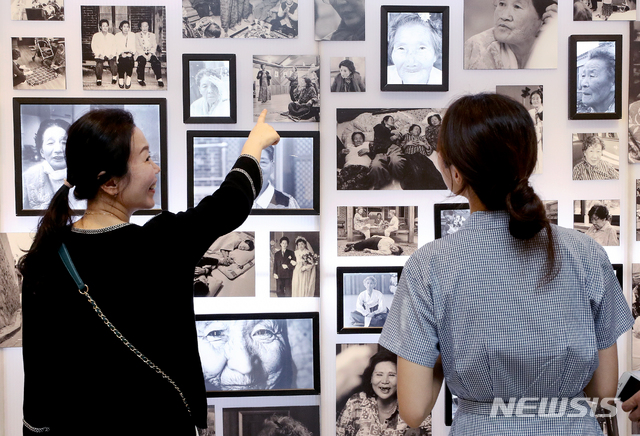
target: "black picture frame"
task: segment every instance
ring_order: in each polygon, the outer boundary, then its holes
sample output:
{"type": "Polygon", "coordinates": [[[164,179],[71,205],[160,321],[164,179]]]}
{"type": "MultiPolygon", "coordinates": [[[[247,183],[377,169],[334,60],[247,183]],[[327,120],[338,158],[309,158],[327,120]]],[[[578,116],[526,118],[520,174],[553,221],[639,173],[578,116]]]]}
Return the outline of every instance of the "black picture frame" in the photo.
{"type": "Polygon", "coordinates": [[[189,124],[200,124],[209,123],[214,124],[237,123],[237,117],[236,54],[183,54],[182,58],[183,68],[183,122],[189,124]],[[228,103],[222,100],[219,104],[222,109],[220,115],[202,115],[194,114],[199,108],[198,102],[205,97],[196,98],[200,95],[195,82],[198,72],[209,68],[220,80],[223,98],[224,94],[228,94],[228,103]]]}
{"type": "MultiPolygon", "coordinates": [[[[23,174],[32,167],[47,160],[38,153],[36,144],[23,143],[23,137],[30,141],[43,121],[49,119],[60,119],[70,125],[89,110],[101,108],[121,108],[131,112],[138,127],[142,130],[150,144],[152,157],[161,168],[156,193],[160,197],[153,209],[136,211],[135,215],[155,215],[168,208],[167,121],[166,99],[162,98],[20,98],[15,97],[13,101],[15,180],[16,216],[34,216],[43,215],[48,203],[39,202],[41,207],[34,207],[23,187],[23,174]]],[[[85,205],[83,201],[72,206],[74,216],[81,214],[85,205]]]]}
{"type": "Polygon", "coordinates": [[[434,206],[434,233],[436,240],[443,236],[442,231],[443,221],[442,223],[443,212],[448,211],[466,211],[466,220],[470,214],[470,208],[469,203],[435,203],[434,206]]]}
{"type": "MultiPolygon", "coordinates": [[[[363,326],[353,327],[346,325],[345,318],[348,316],[345,313],[345,293],[350,286],[345,286],[345,280],[348,275],[359,276],[358,279],[362,277],[371,275],[375,277],[376,275],[383,276],[387,274],[391,277],[394,273],[398,282],[402,272],[403,266],[361,266],[357,267],[337,267],[337,334],[379,334],[382,330],[382,326],[378,327],[365,327],[363,326]]],[[[391,306],[390,301],[387,308],[391,306]]]]}
{"type": "MultiPolygon", "coordinates": [[[[320,136],[318,131],[279,131],[280,141],[275,147],[275,169],[271,173],[277,173],[275,177],[283,179],[274,181],[276,191],[288,197],[293,197],[298,208],[275,207],[271,208],[253,208],[251,215],[320,215],[320,136]],[[298,164],[300,172],[311,175],[312,180],[295,181],[295,175],[298,164]]],[[[187,199],[188,207],[192,207],[217,188],[233,165],[250,131],[187,131],[187,199]],[[220,148],[219,152],[209,153],[209,165],[214,174],[205,175],[209,185],[195,187],[195,150],[200,147],[209,147],[220,148]],[[223,164],[213,168],[223,154],[225,149],[223,164]]],[[[263,151],[263,159],[266,155],[267,151],[263,151]]]]}
{"type": "MultiPolygon", "coordinates": [[[[281,396],[304,395],[316,395],[320,394],[319,312],[301,312],[295,313],[216,314],[196,315],[196,328],[198,336],[198,345],[204,372],[207,397],[281,396]],[[262,351],[268,348],[268,341],[273,344],[277,335],[286,327],[287,337],[281,336],[282,341],[274,346],[289,351],[289,368],[284,362],[274,387],[256,388],[252,385],[245,389],[239,386],[237,379],[232,380],[234,387],[227,389],[222,388],[227,361],[213,362],[215,374],[209,372],[207,365],[211,359],[227,359],[227,355],[236,349],[227,346],[226,340],[230,337],[237,339],[234,335],[238,335],[244,338],[264,335],[258,339],[263,341],[260,347],[247,347],[240,343],[239,352],[246,352],[250,348],[262,351]],[[217,378],[220,382],[222,389],[216,389],[208,380],[217,378]],[[214,330],[213,341],[206,339],[214,330]],[[285,380],[295,373],[296,380],[285,380]],[[232,328],[234,323],[243,321],[238,327],[232,328]],[[250,328],[254,335],[244,334],[250,328]],[[221,346],[225,351],[216,348],[221,346]],[[290,353],[294,348],[296,353],[290,353]]],[[[264,378],[254,377],[253,370],[266,371],[266,366],[259,354],[246,356],[252,363],[250,374],[241,378],[248,383],[259,383],[272,374],[258,374],[264,378]]],[[[278,361],[285,361],[287,357],[285,353],[278,361]]]]}
{"type": "MultiPolygon", "coordinates": [[[[395,6],[383,5],[381,8],[381,22],[380,69],[380,87],[381,91],[405,91],[414,92],[418,91],[427,92],[445,92],[449,90],[449,6],[395,6]],[[424,84],[407,84],[389,83],[390,78],[392,82],[397,80],[401,81],[399,74],[392,72],[396,69],[391,69],[392,61],[389,46],[389,32],[390,28],[389,24],[390,14],[403,14],[401,13],[412,14],[410,13],[423,14],[441,14],[441,20],[435,20],[438,25],[433,27],[434,31],[439,32],[442,39],[441,54],[435,53],[434,65],[441,65],[441,78],[440,83],[424,84]],[[399,76],[395,80],[395,75],[399,76]],[[438,29],[439,25],[442,29],[438,29]]],[[[432,73],[430,74],[429,80],[433,80],[432,73]]]]}
{"type": "MultiPolygon", "coordinates": [[[[588,119],[622,119],[622,35],[612,35],[569,35],[569,107],[569,119],[573,120],[588,119]],[[583,93],[579,91],[578,87],[582,88],[581,81],[581,72],[592,51],[597,48],[605,48],[608,53],[614,52],[615,72],[613,96],[614,100],[613,104],[614,110],[597,112],[583,100],[583,93]],[[598,46],[594,44],[600,42],[598,46]]],[[[589,99],[593,101],[592,92],[588,92],[589,99]]],[[[606,62],[600,58],[596,60],[602,63],[606,62]]],[[[606,87],[606,83],[600,86],[606,87]]]]}

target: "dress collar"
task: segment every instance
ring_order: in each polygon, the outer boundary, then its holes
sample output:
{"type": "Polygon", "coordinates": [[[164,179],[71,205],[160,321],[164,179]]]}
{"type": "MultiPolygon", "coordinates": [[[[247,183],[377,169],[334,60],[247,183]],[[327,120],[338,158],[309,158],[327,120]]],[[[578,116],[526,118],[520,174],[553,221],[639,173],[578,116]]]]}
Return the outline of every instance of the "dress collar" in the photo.
{"type": "Polygon", "coordinates": [[[473,212],[463,225],[462,229],[474,230],[478,229],[499,228],[508,226],[510,218],[509,212],[502,210],[498,211],[479,211],[473,212]]]}

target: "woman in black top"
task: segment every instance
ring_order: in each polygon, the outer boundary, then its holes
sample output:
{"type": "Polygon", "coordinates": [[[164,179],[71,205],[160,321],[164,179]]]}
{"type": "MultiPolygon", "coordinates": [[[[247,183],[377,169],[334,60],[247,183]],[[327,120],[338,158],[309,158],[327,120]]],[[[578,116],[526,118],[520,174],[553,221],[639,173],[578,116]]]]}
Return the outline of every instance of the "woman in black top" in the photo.
{"type": "Polygon", "coordinates": [[[128,222],[134,211],[152,208],[159,167],[151,160],[148,143],[128,112],[116,109],[106,109],[85,114],[70,127],[66,146],[67,180],[55,195],[40,223],[33,245],[19,265],[23,274],[24,347],[23,354],[25,377],[24,408],[24,434],[79,435],[151,434],[194,435],[194,426],[206,428],[207,408],[202,370],[198,353],[193,304],[193,277],[195,265],[215,239],[237,228],[247,217],[262,183],[259,159],[263,148],[278,142],[280,136],[264,122],[265,110],[249,136],[235,165],[217,191],[204,199],[194,208],[177,214],[164,212],[140,226],[128,222]],[[105,324],[78,289],[56,252],[63,242],[66,246],[79,274],[89,288],[88,293],[121,334],[176,383],[184,397],[184,402],[176,389],[134,354],[105,324]],[[75,197],[89,201],[83,218],[73,223],[69,206],[69,186],[75,186],[75,197]]]}

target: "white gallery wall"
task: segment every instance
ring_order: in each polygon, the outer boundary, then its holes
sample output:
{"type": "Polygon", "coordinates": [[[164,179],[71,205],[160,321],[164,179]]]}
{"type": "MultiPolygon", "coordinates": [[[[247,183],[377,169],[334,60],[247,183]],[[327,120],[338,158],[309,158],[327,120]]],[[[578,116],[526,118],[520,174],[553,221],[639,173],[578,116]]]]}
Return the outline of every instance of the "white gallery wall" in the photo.
{"type": "MultiPolygon", "coordinates": [[[[321,203],[319,216],[251,216],[240,228],[256,234],[256,297],[213,298],[197,302],[197,313],[320,312],[321,396],[232,398],[208,399],[216,408],[216,430],[222,435],[221,407],[293,405],[320,405],[322,436],[335,435],[335,343],[375,343],[379,335],[337,335],[336,266],[402,265],[407,257],[337,257],[337,206],[418,206],[419,246],[434,239],[433,203],[459,200],[442,191],[336,191],[336,108],[442,108],[459,95],[495,90],[496,85],[544,85],[544,174],[532,176],[532,184],[544,200],[559,200],[558,217],[560,226],[573,227],[573,200],[621,199],[621,242],[619,247],[605,247],[612,262],[624,264],[624,290],[629,299],[631,288],[631,263],[640,262],[640,248],[635,240],[635,179],[640,177],[640,166],[627,164],[627,118],[629,22],[572,22],[572,2],[564,0],[559,4],[558,69],[548,70],[463,71],[463,0],[366,0],[366,42],[318,42],[314,40],[314,0],[299,0],[299,37],[291,40],[229,40],[181,39],[182,2],[174,0],[97,0],[93,1],[65,0],[65,22],[30,22],[10,21],[10,2],[6,0],[0,12],[0,57],[4,70],[0,79],[0,232],[33,232],[37,225],[37,217],[16,217],[14,178],[14,143],[12,101],[13,97],[136,98],[167,98],[169,210],[178,211],[186,208],[187,176],[186,131],[191,130],[250,130],[253,125],[252,83],[253,79],[253,55],[320,55],[321,122],[317,123],[278,123],[273,126],[279,130],[319,130],[321,145],[320,189],[321,203]],[[80,5],[144,5],[165,6],[167,13],[167,60],[166,89],[161,91],[83,91],[81,72],[80,5]],[[450,7],[450,90],[446,92],[380,92],[380,5],[445,5],[450,7]],[[568,37],[574,34],[621,34],[623,38],[622,120],[587,120],[573,121],[568,119],[568,37]],[[187,125],[182,122],[182,53],[235,53],[237,57],[238,123],[223,125],[187,125]],[[320,269],[320,298],[269,298],[269,231],[320,231],[321,256],[320,269]],[[46,36],[66,38],[67,89],[51,91],[14,90],[9,79],[12,37],[46,36]],[[620,181],[572,181],[572,133],[616,132],[620,139],[620,181]],[[330,93],[330,57],[365,56],[367,93],[330,93]]],[[[21,348],[0,349],[0,436],[22,435],[22,371],[21,348]]],[[[83,345],[64,342],[64,332],[58,332],[51,326],[51,338],[61,344],[56,356],[42,356],[43,377],[56,377],[47,372],[47,360],[65,358],[65,348],[83,345]]],[[[631,366],[631,340],[628,332],[618,342],[621,373],[631,366]]],[[[448,431],[444,424],[444,402],[442,395],[433,412],[433,435],[446,435],[448,431]]],[[[631,430],[624,415],[620,419],[621,435],[631,430]]],[[[92,383],[100,390],[100,373],[92,383]]],[[[148,218],[134,217],[137,224],[148,218]]],[[[141,321],[152,314],[140,313],[141,321]]],[[[492,0],[486,0],[487,8],[492,8],[492,0]]]]}

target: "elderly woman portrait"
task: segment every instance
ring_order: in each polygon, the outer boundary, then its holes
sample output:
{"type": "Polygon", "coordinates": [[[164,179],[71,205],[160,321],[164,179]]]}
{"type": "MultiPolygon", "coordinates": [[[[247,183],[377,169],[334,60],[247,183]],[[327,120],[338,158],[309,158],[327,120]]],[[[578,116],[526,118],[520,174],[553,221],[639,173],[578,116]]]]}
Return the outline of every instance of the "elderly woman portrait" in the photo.
{"type": "Polygon", "coordinates": [[[197,73],[195,77],[195,82],[200,98],[192,102],[190,108],[190,116],[211,116],[226,117],[230,116],[229,93],[229,85],[221,76],[221,72],[210,68],[204,68],[197,73]]]}
{"type": "Polygon", "coordinates": [[[389,13],[387,84],[431,84],[438,85],[442,84],[442,71],[434,65],[442,58],[442,29],[441,14],[389,13]]]}
{"type": "MultiPolygon", "coordinates": [[[[66,171],[65,149],[67,137],[67,131],[70,126],[66,121],[59,119],[45,119],[41,123],[35,136],[35,159],[40,162],[27,169],[23,174],[23,209],[46,209],[55,192],[61,187],[66,176],[66,171]]],[[[23,161],[23,171],[26,166],[23,161]]]]}
{"type": "Polygon", "coordinates": [[[605,150],[605,143],[603,139],[596,134],[587,135],[582,141],[582,159],[573,167],[573,180],[619,180],[619,170],[610,163],[603,159],[603,154],[605,150]]]}
{"type": "Polygon", "coordinates": [[[587,235],[603,246],[618,246],[620,245],[616,229],[611,224],[611,216],[608,208],[604,205],[594,205],[589,210],[588,215],[591,225],[585,233],[587,235]]]}
{"type": "Polygon", "coordinates": [[[349,59],[344,59],[339,64],[339,73],[335,76],[331,86],[331,92],[365,92],[366,89],[364,81],[360,73],[356,69],[354,62],[349,59]]]}
{"type": "MultiPolygon", "coordinates": [[[[616,63],[615,54],[615,47],[608,45],[601,45],[590,50],[586,61],[583,65],[578,67],[578,97],[577,113],[615,113],[615,86],[615,67],[616,63]]],[[[580,46],[587,42],[578,42],[578,53],[580,53],[580,46]]]]}
{"type": "Polygon", "coordinates": [[[493,0],[493,23],[486,19],[491,2],[482,0],[466,0],[465,5],[465,26],[464,69],[513,69],[536,68],[557,68],[557,0],[493,0]],[[490,28],[484,26],[493,24],[490,28]]]}
{"type": "Polygon", "coordinates": [[[355,310],[350,313],[352,326],[367,327],[383,327],[389,310],[385,304],[382,292],[376,289],[377,281],[374,276],[369,276],[364,279],[363,283],[365,290],[361,292],[358,296],[355,310]]]}
{"type": "Polygon", "coordinates": [[[399,415],[397,396],[397,356],[382,347],[366,361],[363,353],[370,349],[365,346],[351,346],[337,355],[337,379],[346,378],[350,379],[338,385],[338,406],[342,405],[340,396],[343,392],[343,386],[348,385],[360,375],[360,384],[342,407],[337,409],[336,436],[368,436],[379,435],[390,436],[413,435],[431,435],[431,415],[416,428],[411,430],[399,415]],[[358,371],[366,364],[363,373],[358,371]]]}

